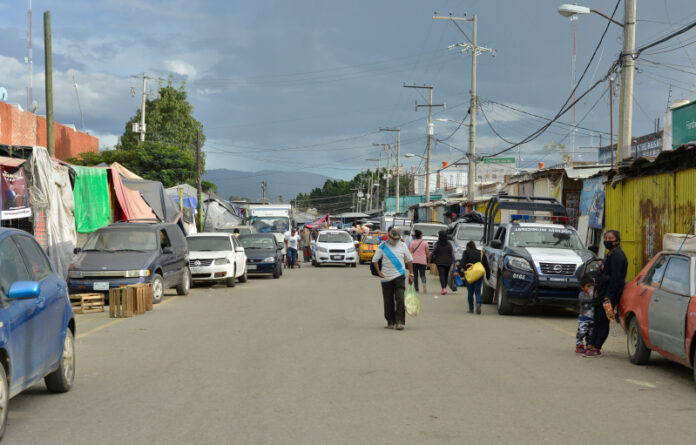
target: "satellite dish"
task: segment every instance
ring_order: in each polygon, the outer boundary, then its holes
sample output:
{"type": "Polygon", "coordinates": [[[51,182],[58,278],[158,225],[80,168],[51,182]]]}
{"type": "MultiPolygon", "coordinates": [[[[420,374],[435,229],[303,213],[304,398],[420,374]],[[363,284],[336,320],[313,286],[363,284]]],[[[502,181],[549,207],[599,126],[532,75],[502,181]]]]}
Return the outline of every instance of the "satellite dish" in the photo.
{"type": "Polygon", "coordinates": [[[38,108],[39,105],[37,100],[33,100],[31,104],[31,112],[34,113],[35,113],[38,108]]]}
{"type": "Polygon", "coordinates": [[[8,98],[8,94],[7,90],[3,87],[0,86],[0,101],[4,101],[6,102],[8,98]]]}

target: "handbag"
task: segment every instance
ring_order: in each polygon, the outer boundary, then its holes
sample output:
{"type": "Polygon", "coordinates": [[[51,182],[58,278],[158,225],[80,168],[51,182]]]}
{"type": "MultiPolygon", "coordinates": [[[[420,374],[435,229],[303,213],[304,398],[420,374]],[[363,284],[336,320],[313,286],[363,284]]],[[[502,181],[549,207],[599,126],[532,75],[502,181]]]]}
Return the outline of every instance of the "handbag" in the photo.
{"type": "Polygon", "coordinates": [[[430,265],[430,274],[434,276],[439,276],[439,272],[437,267],[436,264],[432,263],[430,265]]]}
{"type": "MultiPolygon", "coordinates": [[[[464,272],[465,278],[468,283],[472,284],[476,282],[482,278],[485,274],[485,269],[481,261],[473,264],[469,263],[468,266],[464,272]]],[[[481,252],[481,259],[483,256],[483,252],[481,252]]]]}

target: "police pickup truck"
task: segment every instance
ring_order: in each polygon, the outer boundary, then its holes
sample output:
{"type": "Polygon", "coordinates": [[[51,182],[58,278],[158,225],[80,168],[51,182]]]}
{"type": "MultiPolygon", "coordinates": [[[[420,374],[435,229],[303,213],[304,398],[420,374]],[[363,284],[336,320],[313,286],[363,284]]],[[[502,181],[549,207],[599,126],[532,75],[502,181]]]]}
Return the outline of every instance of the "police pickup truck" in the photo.
{"type": "Polygon", "coordinates": [[[594,273],[597,266],[593,253],[585,248],[576,231],[568,222],[565,207],[553,198],[521,197],[499,195],[490,199],[486,211],[486,226],[484,230],[484,251],[490,270],[489,277],[484,277],[483,298],[485,303],[495,302],[500,315],[512,314],[515,305],[549,305],[576,306],[581,277],[586,273],[594,273]],[[504,222],[495,228],[493,222],[499,210],[514,210],[523,211],[527,214],[511,214],[509,222],[504,222]],[[541,212],[553,215],[545,217],[536,215],[541,212]]]}

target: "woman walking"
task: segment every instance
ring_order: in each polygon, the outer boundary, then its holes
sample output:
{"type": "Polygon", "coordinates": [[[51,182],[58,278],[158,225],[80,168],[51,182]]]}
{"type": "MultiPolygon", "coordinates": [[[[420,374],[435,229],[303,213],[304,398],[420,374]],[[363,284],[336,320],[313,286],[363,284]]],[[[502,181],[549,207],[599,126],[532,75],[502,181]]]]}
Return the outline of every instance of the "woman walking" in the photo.
{"type": "Polygon", "coordinates": [[[483,276],[471,284],[464,278],[466,270],[469,266],[479,262],[483,264],[485,270],[488,271],[488,265],[485,256],[483,256],[481,251],[477,249],[474,241],[470,241],[466,244],[466,248],[463,253],[458,274],[463,277],[468,291],[468,297],[469,313],[473,313],[474,309],[474,296],[475,294],[476,308],[476,313],[481,315],[481,292],[483,276]]]}
{"type": "Polygon", "coordinates": [[[419,292],[419,275],[423,284],[423,292],[427,293],[426,280],[426,272],[430,267],[430,257],[428,243],[422,237],[423,235],[421,230],[415,230],[413,240],[411,241],[409,249],[413,257],[413,266],[415,277],[415,281],[414,283],[416,291],[419,292]]]}
{"type": "Polygon", "coordinates": [[[438,234],[438,240],[433,247],[433,250],[431,254],[431,263],[435,263],[437,267],[442,290],[441,295],[447,294],[447,287],[450,270],[455,261],[455,252],[453,244],[448,239],[446,231],[440,231],[438,234]]]}

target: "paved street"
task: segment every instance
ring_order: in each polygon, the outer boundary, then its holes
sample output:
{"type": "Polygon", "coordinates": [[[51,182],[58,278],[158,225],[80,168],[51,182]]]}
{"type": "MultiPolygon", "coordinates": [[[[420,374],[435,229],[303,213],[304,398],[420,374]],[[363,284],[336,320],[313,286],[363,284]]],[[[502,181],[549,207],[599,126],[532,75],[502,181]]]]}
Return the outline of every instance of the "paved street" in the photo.
{"type": "Polygon", "coordinates": [[[649,366],[637,367],[626,358],[623,332],[613,330],[603,358],[589,359],[574,355],[575,317],[562,311],[537,311],[511,317],[498,316],[493,306],[485,306],[482,316],[467,314],[463,290],[436,299],[433,292],[422,296],[422,315],[416,319],[408,318],[405,332],[385,331],[378,281],[370,276],[366,265],[353,269],[327,267],[319,269],[288,270],[280,280],[260,278],[230,289],[221,286],[197,288],[184,298],[170,293],[165,302],[146,315],[115,321],[102,314],[78,316],[77,373],[73,390],[63,395],[48,395],[42,383],[11,400],[5,444],[179,443],[183,444],[492,443],[689,443],[692,439],[696,392],[690,371],[654,356],[649,366]]]}

